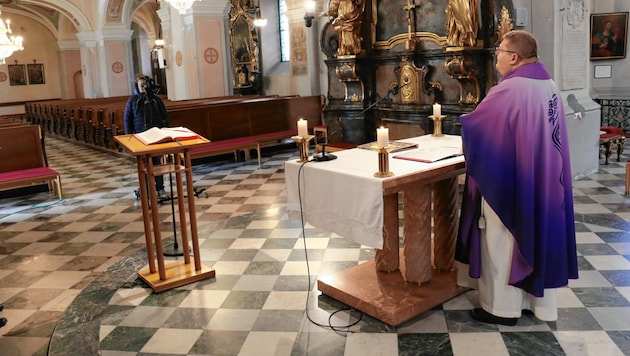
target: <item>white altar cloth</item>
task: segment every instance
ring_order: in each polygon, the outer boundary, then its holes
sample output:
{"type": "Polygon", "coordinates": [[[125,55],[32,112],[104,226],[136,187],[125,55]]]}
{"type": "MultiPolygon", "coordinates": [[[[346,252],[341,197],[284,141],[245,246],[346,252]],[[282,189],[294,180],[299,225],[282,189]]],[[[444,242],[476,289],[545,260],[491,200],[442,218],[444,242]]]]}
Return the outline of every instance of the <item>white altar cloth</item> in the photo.
{"type": "MultiPolygon", "coordinates": [[[[411,174],[440,168],[465,161],[463,155],[445,159],[431,163],[426,163],[393,158],[398,152],[389,154],[389,167],[394,176],[385,178],[374,177],[374,173],[378,172],[378,151],[355,148],[334,153],[338,158],[332,161],[299,163],[294,160],[285,162],[285,181],[287,192],[287,205],[289,217],[293,219],[300,219],[300,210],[304,216],[304,220],[319,229],[332,232],[368,247],[383,249],[383,182],[402,178],[411,174]],[[298,174],[300,178],[298,193],[298,174]]],[[[453,147],[461,147],[461,136],[446,135],[439,137],[425,135],[406,139],[400,141],[418,143],[418,149],[453,147]]]]}

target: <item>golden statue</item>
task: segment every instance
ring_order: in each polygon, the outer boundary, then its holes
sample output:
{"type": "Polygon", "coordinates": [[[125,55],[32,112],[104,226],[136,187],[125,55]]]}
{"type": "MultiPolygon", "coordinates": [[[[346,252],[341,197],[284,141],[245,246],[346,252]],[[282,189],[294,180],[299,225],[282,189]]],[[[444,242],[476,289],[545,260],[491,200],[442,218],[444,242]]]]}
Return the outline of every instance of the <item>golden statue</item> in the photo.
{"type": "Polygon", "coordinates": [[[365,5],[365,0],[329,0],[329,4],[328,15],[333,17],[331,24],[337,32],[339,40],[339,44],[337,54],[338,56],[355,55],[361,53],[361,46],[362,38],[361,33],[362,17],[365,5]]]}
{"type": "Polygon", "coordinates": [[[513,24],[509,14],[509,12],[505,6],[502,6],[497,32],[497,37],[496,44],[500,43],[503,39],[504,35],[509,32],[513,29],[513,24]]]}
{"type": "Polygon", "coordinates": [[[456,47],[471,46],[475,46],[479,24],[478,4],[478,0],[449,0],[445,11],[446,15],[447,45],[456,47]]]}

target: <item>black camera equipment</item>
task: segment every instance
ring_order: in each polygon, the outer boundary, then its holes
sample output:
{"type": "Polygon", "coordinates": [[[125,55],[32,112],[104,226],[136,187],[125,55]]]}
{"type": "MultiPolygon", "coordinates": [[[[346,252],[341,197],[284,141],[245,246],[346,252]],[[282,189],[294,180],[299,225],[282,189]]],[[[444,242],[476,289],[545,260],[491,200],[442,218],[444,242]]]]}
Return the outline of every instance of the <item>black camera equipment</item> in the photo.
{"type": "Polygon", "coordinates": [[[159,85],[155,84],[154,80],[152,78],[148,77],[144,77],[145,81],[141,86],[139,89],[143,97],[145,97],[145,103],[147,103],[148,98],[159,93],[160,87],[159,89],[159,85]]]}

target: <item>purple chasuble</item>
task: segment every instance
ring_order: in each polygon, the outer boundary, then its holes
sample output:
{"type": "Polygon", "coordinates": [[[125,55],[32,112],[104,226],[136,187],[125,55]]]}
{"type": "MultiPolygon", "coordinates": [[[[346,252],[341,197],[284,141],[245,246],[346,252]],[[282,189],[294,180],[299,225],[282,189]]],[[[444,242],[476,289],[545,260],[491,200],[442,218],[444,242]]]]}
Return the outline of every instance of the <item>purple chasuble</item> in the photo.
{"type": "Polygon", "coordinates": [[[505,75],[473,112],[461,116],[463,146],[467,171],[457,243],[456,260],[470,265],[470,277],[479,278],[481,270],[480,230],[478,226],[481,197],[486,200],[515,238],[515,243],[509,280],[509,284],[520,288],[537,297],[543,297],[544,289],[566,286],[569,280],[578,277],[571,175],[567,131],[561,94],[542,63],[533,63],[521,67],[505,75]]]}

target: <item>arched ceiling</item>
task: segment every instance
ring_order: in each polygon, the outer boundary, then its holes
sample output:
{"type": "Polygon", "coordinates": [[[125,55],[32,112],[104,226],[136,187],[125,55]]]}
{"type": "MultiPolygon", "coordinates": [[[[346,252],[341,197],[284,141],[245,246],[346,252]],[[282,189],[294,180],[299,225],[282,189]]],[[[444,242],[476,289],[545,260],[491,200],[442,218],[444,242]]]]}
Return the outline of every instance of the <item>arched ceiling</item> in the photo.
{"type": "Polygon", "coordinates": [[[12,13],[28,17],[38,22],[45,27],[59,40],[65,40],[76,39],[76,33],[95,31],[107,27],[123,27],[129,29],[132,22],[136,22],[150,37],[157,38],[160,33],[160,22],[156,12],[160,5],[157,0],[99,0],[94,9],[96,16],[92,16],[74,4],[77,1],[63,0],[0,0],[3,13],[10,14],[12,13]]]}

